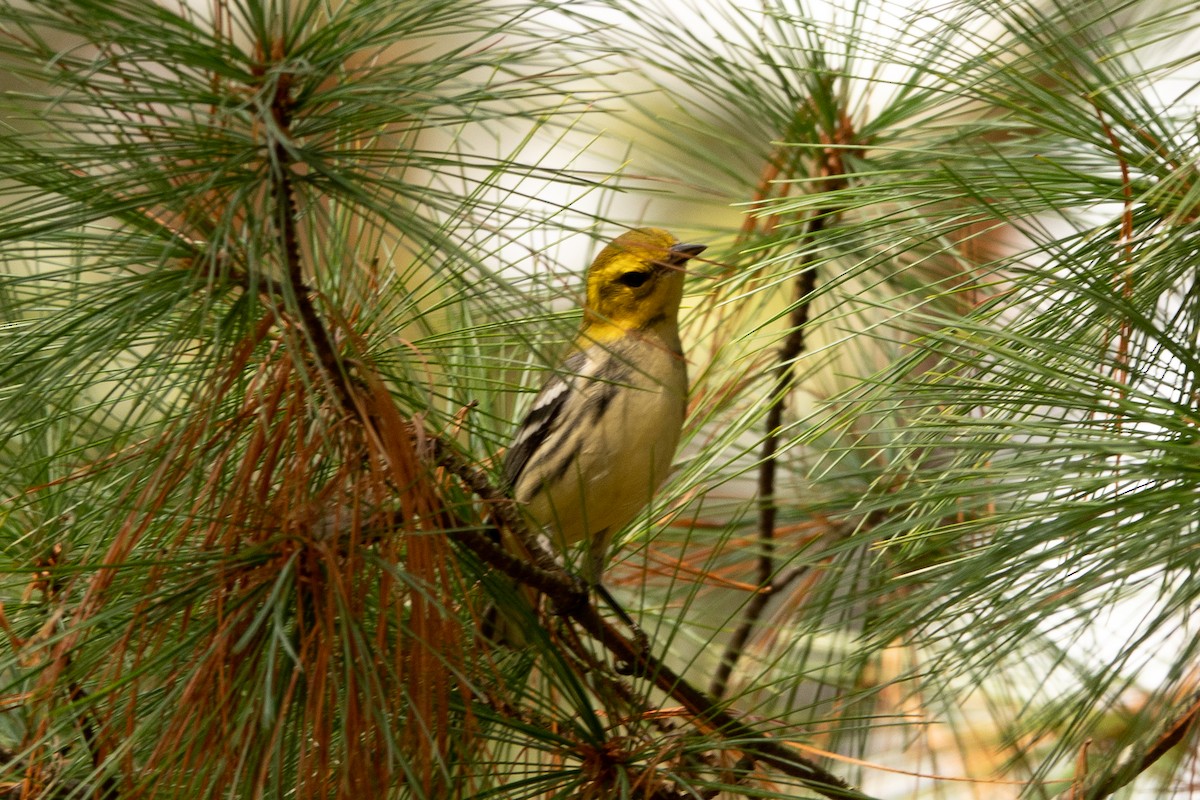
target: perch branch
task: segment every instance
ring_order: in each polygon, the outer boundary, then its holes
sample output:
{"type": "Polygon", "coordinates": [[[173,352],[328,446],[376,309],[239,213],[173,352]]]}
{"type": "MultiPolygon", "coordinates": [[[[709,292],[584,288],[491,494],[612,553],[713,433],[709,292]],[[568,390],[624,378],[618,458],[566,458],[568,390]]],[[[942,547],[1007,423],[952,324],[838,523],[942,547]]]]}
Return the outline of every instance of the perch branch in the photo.
{"type": "Polygon", "coordinates": [[[832,800],[871,800],[867,796],[812,761],[800,755],[781,741],[771,737],[738,719],[720,703],[692,685],[658,659],[635,637],[627,637],[605,619],[576,581],[534,539],[511,500],[488,482],[486,474],[470,464],[439,440],[434,439],[434,457],[437,464],[455,476],[474,493],[489,504],[493,520],[501,527],[513,526],[507,530],[529,548],[535,564],[526,564],[506,553],[482,531],[458,531],[452,535],[481,559],[515,579],[546,594],[564,616],[576,623],[621,663],[632,665],[633,674],[647,679],[686,709],[697,727],[713,731],[725,739],[738,742],[738,746],[746,755],[802,782],[808,789],[832,800]]]}

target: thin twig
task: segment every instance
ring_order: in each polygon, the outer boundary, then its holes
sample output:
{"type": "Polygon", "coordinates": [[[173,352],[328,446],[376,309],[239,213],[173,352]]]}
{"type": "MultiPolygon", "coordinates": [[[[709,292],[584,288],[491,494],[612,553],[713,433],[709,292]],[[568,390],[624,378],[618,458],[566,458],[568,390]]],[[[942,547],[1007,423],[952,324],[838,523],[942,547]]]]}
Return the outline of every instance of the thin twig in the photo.
{"type": "MultiPolygon", "coordinates": [[[[673,721],[675,714],[664,714],[661,709],[652,709],[648,715],[644,706],[644,697],[636,694],[628,683],[610,672],[604,663],[585,647],[572,628],[565,627],[565,634],[559,641],[589,676],[628,708],[635,717],[646,722],[656,730],[659,738],[679,736],[680,727],[673,721]]],[[[745,785],[754,767],[754,758],[744,754],[731,770],[723,768],[715,756],[704,751],[691,752],[686,750],[680,754],[683,761],[690,767],[709,770],[720,775],[730,785],[745,785]],[[731,773],[742,772],[740,777],[733,777],[731,773]]],[[[727,787],[715,787],[702,793],[698,796],[712,800],[727,787]]]]}
{"type": "MultiPolygon", "coordinates": [[[[765,434],[760,451],[760,463],[757,489],[758,509],[759,555],[756,567],[758,590],[744,609],[742,621],[731,637],[710,684],[710,693],[719,699],[724,696],[731,676],[751,635],[773,595],[781,590],[781,586],[772,582],[775,571],[775,541],[778,506],[776,498],[776,479],[783,419],[788,399],[795,382],[795,363],[806,349],[805,333],[809,320],[810,303],[817,283],[815,239],[840,209],[832,206],[815,209],[808,218],[803,239],[806,250],[799,265],[800,273],[795,282],[795,297],[789,316],[790,329],[779,352],[769,408],[765,420],[765,434]]],[[[833,192],[846,184],[846,170],[839,147],[826,147],[816,167],[819,193],[833,192]]],[[[839,118],[836,130],[824,137],[827,144],[845,145],[851,143],[855,135],[849,118],[843,114],[839,118]]],[[[765,196],[770,181],[759,188],[765,196]]],[[[776,224],[775,218],[770,218],[769,229],[776,224]]]]}
{"type": "MultiPolygon", "coordinates": [[[[82,737],[93,769],[96,774],[106,773],[92,795],[98,800],[116,800],[119,796],[117,781],[118,776],[106,770],[106,747],[102,735],[103,725],[92,706],[90,695],[77,680],[71,678],[68,683],[68,696],[71,703],[80,710],[75,721],[82,737]]],[[[39,569],[32,587],[41,593],[43,607],[49,610],[64,603],[61,597],[63,586],[57,567],[61,566],[63,547],[56,543],[45,557],[38,560],[39,569]]],[[[39,797],[68,796],[78,784],[72,782],[67,784],[68,790],[61,790],[51,793],[39,793],[39,797]]],[[[71,672],[73,667],[72,653],[68,651],[61,656],[63,672],[71,672]]],[[[19,760],[15,755],[0,749],[0,766],[19,760]]],[[[24,797],[23,788],[15,796],[24,797]]]]}
{"type": "Polygon", "coordinates": [[[502,492],[493,486],[485,472],[466,461],[439,438],[432,436],[431,441],[435,463],[457,477],[477,496],[486,503],[496,525],[511,534],[532,559],[532,563],[522,560],[498,545],[482,530],[457,530],[452,535],[488,563],[525,584],[534,587],[548,596],[560,608],[573,605],[587,594],[579,582],[566,573],[551,554],[541,546],[510,499],[502,492]]]}
{"type": "MultiPolygon", "coordinates": [[[[774,572],[775,533],[778,510],[775,494],[780,433],[784,411],[795,377],[795,363],[806,347],[804,332],[809,319],[810,298],[816,287],[816,269],[812,263],[814,257],[810,249],[801,266],[802,271],[796,282],[796,300],[790,314],[791,329],[779,353],[771,403],[766,416],[766,433],[760,451],[761,457],[757,488],[758,506],[759,554],[757,564],[757,580],[759,589],[745,609],[742,621],[727,645],[710,686],[710,693],[718,698],[724,696],[731,675],[749,638],[772,596],[778,591],[771,583],[774,572]]],[[[832,212],[820,210],[809,222],[806,238],[810,244],[832,212]]]]}

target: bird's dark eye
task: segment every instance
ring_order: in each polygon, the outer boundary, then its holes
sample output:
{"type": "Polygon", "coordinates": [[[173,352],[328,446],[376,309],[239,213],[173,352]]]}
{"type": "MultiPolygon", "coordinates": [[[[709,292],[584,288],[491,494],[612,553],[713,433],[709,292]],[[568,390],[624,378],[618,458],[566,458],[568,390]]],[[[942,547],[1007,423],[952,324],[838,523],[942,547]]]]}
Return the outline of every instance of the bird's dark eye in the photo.
{"type": "Polygon", "coordinates": [[[632,271],[621,274],[615,281],[627,287],[636,288],[641,286],[649,280],[650,276],[649,272],[635,271],[632,271]]]}

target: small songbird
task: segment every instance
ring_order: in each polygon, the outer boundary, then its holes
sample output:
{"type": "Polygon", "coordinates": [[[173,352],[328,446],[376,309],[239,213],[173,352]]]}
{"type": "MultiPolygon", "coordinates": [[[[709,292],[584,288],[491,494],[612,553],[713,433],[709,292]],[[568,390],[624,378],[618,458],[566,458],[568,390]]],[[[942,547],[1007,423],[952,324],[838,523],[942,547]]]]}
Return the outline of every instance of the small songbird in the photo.
{"type": "Polygon", "coordinates": [[[704,251],[705,245],[681,244],[666,230],[643,228],[623,233],[598,254],[588,271],[586,304],[581,328],[569,353],[535,398],[508,451],[504,467],[514,497],[536,523],[543,527],[560,552],[581,541],[588,548],[582,576],[590,585],[599,586],[612,536],[645,507],[668,475],[681,432],[687,397],[687,372],[677,325],[687,261],[704,251]]]}

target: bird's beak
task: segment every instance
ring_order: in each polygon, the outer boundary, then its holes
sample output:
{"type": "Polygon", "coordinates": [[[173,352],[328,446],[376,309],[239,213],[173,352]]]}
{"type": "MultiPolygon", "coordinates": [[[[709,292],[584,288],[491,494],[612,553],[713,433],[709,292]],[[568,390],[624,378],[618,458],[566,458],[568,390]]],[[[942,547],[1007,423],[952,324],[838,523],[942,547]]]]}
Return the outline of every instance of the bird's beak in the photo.
{"type": "Polygon", "coordinates": [[[673,255],[681,256],[684,260],[692,258],[698,255],[707,249],[707,245],[692,243],[680,243],[672,246],[670,250],[673,255]]]}

